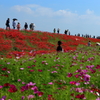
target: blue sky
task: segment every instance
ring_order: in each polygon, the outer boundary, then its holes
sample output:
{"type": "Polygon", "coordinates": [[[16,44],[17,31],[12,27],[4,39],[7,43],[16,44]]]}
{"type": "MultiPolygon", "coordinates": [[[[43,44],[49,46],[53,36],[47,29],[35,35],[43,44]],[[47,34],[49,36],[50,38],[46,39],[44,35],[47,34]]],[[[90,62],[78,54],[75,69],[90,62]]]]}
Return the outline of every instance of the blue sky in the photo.
{"type": "Polygon", "coordinates": [[[21,24],[21,29],[23,29],[24,23],[27,22],[28,24],[28,25],[33,22],[36,25],[35,30],[38,30],[52,32],[54,28],[60,28],[60,33],[62,33],[63,34],[65,29],[69,29],[69,30],[72,35],[80,33],[81,34],[88,34],[94,36],[99,36],[100,34],[100,0],[0,0],[0,28],[5,28],[5,23],[8,17],[9,19],[10,17],[10,25],[12,29],[12,20],[13,18],[17,18],[19,20],[15,23],[20,22],[21,24]]]}

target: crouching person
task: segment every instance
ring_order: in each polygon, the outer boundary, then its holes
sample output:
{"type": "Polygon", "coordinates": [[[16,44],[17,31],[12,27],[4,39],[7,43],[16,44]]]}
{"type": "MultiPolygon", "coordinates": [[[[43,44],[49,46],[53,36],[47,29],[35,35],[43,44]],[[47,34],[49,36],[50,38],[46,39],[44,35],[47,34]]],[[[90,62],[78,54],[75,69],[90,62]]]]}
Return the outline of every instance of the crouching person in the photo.
{"type": "Polygon", "coordinates": [[[58,45],[56,51],[58,52],[62,52],[63,50],[61,46],[62,42],[60,41],[58,41],[58,45]]]}

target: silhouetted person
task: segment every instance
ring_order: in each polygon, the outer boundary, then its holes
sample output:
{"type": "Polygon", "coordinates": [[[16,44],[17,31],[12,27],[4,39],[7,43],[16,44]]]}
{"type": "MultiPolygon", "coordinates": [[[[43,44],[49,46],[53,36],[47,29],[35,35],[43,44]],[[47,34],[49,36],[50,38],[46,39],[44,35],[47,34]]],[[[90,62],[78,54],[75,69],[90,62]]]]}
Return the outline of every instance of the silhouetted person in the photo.
{"type": "Polygon", "coordinates": [[[10,27],[9,22],[10,24],[10,20],[9,17],[6,21],[6,31],[7,29],[10,30],[10,27]]]}
{"type": "Polygon", "coordinates": [[[56,33],[56,29],[54,28],[53,32],[56,33]]]}
{"type": "Polygon", "coordinates": [[[57,30],[57,33],[61,32],[60,31],[59,27],[57,30]]]}
{"type": "Polygon", "coordinates": [[[67,35],[68,29],[67,31],[66,29],[64,33],[67,35]]]}
{"type": "Polygon", "coordinates": [[[61,52],[62,51],[62,47],[61,46],[62,42],[60,41],[58,41],[58,46],[56,50],[58,51],[56,52],[61,52]]]}
{"type": "Polygon", "coordinates": [[[28,27],[28,25],[25,21],[24,29],[25,28],[26,31],[28,27]]]}

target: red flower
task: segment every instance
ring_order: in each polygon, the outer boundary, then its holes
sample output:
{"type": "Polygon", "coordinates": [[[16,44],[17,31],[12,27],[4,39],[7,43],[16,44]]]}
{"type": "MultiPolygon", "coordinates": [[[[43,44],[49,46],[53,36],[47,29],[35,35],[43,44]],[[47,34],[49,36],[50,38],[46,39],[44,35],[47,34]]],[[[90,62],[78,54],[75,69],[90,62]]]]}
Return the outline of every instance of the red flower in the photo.
{"type": "Polygon", "coordinates": [[[38,96],[40,97],[45,93],[42,92],[38,92],[38,96]]]}
{"type": "Polygon", "coordinates": [[[84,99],[85,98],[84,94],[78,94],[78,96],[77,94],[75,98],[84,99]]]}
{"type": "Polygon", "coordinates": [[[5,68],[2,68],[2,71],[6,71],[7,70],[6,66],[5,68]]]}
{"type": "Polygon", "coordinates": [[[42,72],[42,70],[38,69],[39,72],[42,72]]]}
{"type": "Polygon", "coordinates": [[[5,83],[4,86],[5,87],[7,87],[11,85],[9,83],[5,83]]]}
{"type": "Polygon", "coordinates": [[[29,70],[30,72],[34,72],[34,70],[29,70]]]}
{"type": "Polygon", "coordinates": [[[12,93],[16,92],[17,90],[17,88],[15,87],[10,87],[8,91],[12,93]]]}

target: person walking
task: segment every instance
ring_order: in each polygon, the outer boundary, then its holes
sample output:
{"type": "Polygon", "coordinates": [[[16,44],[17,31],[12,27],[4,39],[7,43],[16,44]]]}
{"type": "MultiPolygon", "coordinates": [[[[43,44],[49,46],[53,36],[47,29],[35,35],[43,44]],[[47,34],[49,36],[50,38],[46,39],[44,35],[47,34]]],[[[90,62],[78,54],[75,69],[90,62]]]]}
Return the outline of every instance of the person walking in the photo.
{"type": "Polygon", "coordinates": [[[16,20],[14,18],[12,24],[14,30],[16,27],[16,21],[15,23],[16,20]]]}
{"type": "Polygon", "coordinates": [[[24,29],[25,28],[26,31],[28,27],[28,25],[25,21],[24,29]]]}
{"type": "Polygon", "coordinates": [[[18,22],[17,26],[17,30],[20,30],[20,23],[18,22]]]}
{"type": "Polygon", "coordinates": [[[9,25],[10,21],[10,19],[9,17],[6,21],[6,30],[10,30],[10,23],[9,25]]]}

